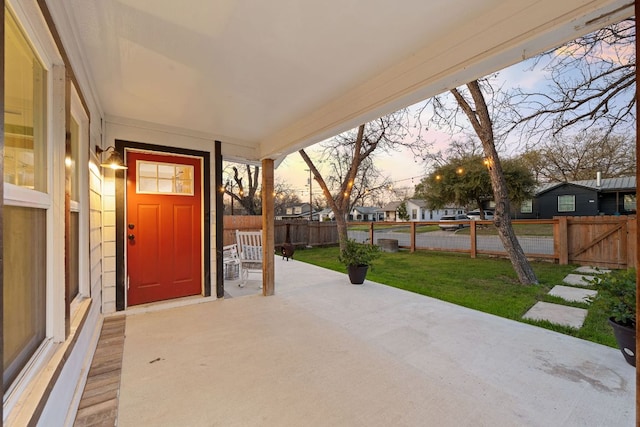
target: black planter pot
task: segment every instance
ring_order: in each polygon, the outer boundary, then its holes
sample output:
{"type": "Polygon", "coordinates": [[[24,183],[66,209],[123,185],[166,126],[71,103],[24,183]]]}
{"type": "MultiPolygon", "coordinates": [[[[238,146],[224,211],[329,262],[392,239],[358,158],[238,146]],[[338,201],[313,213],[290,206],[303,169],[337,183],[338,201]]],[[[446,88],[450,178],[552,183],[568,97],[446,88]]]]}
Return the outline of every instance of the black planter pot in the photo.
{"type": "Polygon", "coordinates": [[[368,270],[368,265],[357,266],[355,265],[351,265],[347,267],[349,277],[352,284],[363,284],[368,270]]]}
{"type": "Polygon", "coordinates": [[[635,329],[618,323],[611,318],[610,317],[609,322],[613,329],[615,338],[622,353],[627,363],[635,367],[636,365],[636,359],[635,355],[636,351],[636,346],[635,329]]]}

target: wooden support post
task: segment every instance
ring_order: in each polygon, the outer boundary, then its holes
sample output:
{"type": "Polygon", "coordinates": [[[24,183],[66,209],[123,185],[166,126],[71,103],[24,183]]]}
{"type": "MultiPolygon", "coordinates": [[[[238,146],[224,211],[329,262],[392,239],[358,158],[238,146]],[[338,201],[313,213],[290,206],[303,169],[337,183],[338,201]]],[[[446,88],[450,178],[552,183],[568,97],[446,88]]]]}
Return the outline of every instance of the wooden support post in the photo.
{"type": "Polygon", "coordinates": [[[375,244],[374,243],[374,224],[372,221],[369,225],[369,240],[371,245],[375,244]]]}
{"type": "Polygon", "coordinates": [[[273,295],[275,290],[275,266],[274,268],[275,258],[274,252],[275,244],[275,224],[274,201],[274,162],[271,158],[262,160],[262,215],[263,267],[263,295],[268,296],[273,295]]]}

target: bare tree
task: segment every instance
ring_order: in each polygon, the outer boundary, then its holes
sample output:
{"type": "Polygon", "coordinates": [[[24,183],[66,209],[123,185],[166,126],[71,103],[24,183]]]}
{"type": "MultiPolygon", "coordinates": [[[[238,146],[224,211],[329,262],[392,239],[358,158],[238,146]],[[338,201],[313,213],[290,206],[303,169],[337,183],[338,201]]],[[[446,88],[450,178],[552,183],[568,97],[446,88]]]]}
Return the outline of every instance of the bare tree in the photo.
{"type": "Polygon", "coordinates": [[[542,143],[524,153],[521,158],[526,162],[530,169],[541,182],[558,182],[591,179],[595,178],[597,173],[601,172],[603,176],[609,178],[634,175],[636,171],[635,156],[635,140],[624,136],[613,135],[602,132],[583,132],[570,138],[563,138],[559,135],[549,142],[542,143]]]}
{"type": "Polygon", "coordinates": [[[325,179],[305,150],[299,150],[300,154],[311,171],[323,192],[325,199],[332,210],[337,224],[341,250],[343,249],[347,238],[347,218],[354,201],[365,196],[367,189],[373,189],[366,182],[367,177],[371,178],[372,157],[375,152],[390,152],[402,146],[411,148],[416,154],[420,154],[421,144],[415,144],[415,140],[408,141],[408,118],[406,110],[401,110],[360,126],[356,129],[342,134],[323,144],[326,159],[332,158],[331,172],[325,179]],[[365,172],[368,168],[369,174],[365,172]]]}
{"type": "Polygon", "coordinates": [[[295,191],[290,185],[280,182],[276,182],[274,185],[274,210],[276,215],[281,215],[286,213],[286,209],[287,207],[302,203],[301,198],[297,195],[295,191]]]}
{"type": "Polygon", "coordinates": [[[496,136],[495,128],[504,126],[506,122],[505,115],[500,112],[504,106],[500,103],[498,95],[487,79],[483,79],[481,84],[477,79],[466,84],[466,91],[463,87],[449,90],[455,101],[455,109],[442,97],[434,97],[424,105],[432,107],[431,121],[441,125],[445,124],[452,129],[464,127],[459,118],[460,111],[465,116],[481,143],[492,186],[494,200],[496,205],[494,213],[494,224],[521,284],[527,285],[538,283],[537,278],[520,245],[513,230],[510,215],[510,202],[508,189],[503,170],[496,147],[496,141],[505,135],[496,136]],[[484,88],[492,103],[488,104],[483,93],[484,88]]]}
{"type": "Polygon", "coordinates": [[[244,209],[248,215],[257,215],[261,214],[261,199],[257,196],[260,183],[259,176],[260,166],[252,166],[247,164],[244,171],[240,172],[238,166],[234,165],[231,166],[232,173],[227,175],[227,179],[225,185],[225,194],[229,195],[233,200],[238,202],[244,209]]]}
{"type": "Polygon", "coordinates": [[[532,68],[538,67],[549,73],[550,85],[542,92],[529,92],[518,90],[512,102],[519,110],[516,122],[527,124],[523,129],[528,133],[542,139],[550,135],[576,127],[579,131],[590,128],[609,134],[635,133],[635,111],[636,93],[635,70],[636,64],[635,35],[635,16],[574,40],[538,56],[532,63],[532,68]]]}

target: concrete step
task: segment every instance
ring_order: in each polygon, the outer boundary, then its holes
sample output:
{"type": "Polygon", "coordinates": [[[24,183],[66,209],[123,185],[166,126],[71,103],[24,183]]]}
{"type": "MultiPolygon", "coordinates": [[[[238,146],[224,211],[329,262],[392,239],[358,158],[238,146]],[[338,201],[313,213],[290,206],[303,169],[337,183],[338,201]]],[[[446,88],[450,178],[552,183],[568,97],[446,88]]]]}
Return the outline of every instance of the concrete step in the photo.
{"type": "Polygon", "coordinates": [[[550,290],[548,294],[559,297],[567,301],[576,302],[582,302],[589,303],[588,298],[597,295],[597,291],[588,289],[571,287],[567,286],[560,285],[556,285],[550,290]]]}
{"type": "Polygon", "coordinates": [[[575,274],[571,273],[566,276],[563,280],[564,285],[565,284],[577,286],[593,286],[593,284],[588,281],[594,280],[597,276],[582,274],[575,274]]]}
{"type": "Polygon", "coordinates": [[[603,274],[611,272],[611,270],[607,269],[603,269],[594,267],[584,266],[580,266],[582,267],[578,267],[575,271],[579,273],[588,274],[603,274]]]}
{"type": "Polygon", "coordinates": [[[587,315],[587,310],[579,308],[544,302],[537,302],[523,317],[524,319],[539,320],[545,320],[555,324],[572,327],[577,329],[581,328],[587,315]]]}

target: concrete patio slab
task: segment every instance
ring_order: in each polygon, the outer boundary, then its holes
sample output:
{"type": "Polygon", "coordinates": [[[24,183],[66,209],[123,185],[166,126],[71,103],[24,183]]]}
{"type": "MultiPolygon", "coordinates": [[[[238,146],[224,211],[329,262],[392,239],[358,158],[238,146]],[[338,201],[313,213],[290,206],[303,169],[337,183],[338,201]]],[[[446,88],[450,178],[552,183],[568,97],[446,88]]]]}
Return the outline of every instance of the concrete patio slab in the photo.
{"type": "Polygon", "coordinates": [[[587,310],[579,308],[544,302],[537,302],[523,317],[523,319],[538,320],[546,320],[552,323],[571,327],[579,329],[583,324],[587,314],[587,310]]]}
{"type": "Polygon", "coordinates": [[[592,286],[594,285],[588,281],[594,280],[596,276],[591,275],[577,274],[571,274],[567,275],[563,280],[563,283],[571,285],[582,286],[592,286]]]}
{"type": "Polygon", "coordinates": [[[603,274],[611,272],[611,270],[609,269],[602,269],[594,267],[584,266],[579,266],[575,271],[579,273],[590,274],[603,274]]]}
{"type": "Polygon", "coordinates": [[[571,287],[559,285],[555,285],[547,294],[559,297],[567,301],[578,302],[589,302],[587,298],[597,295],[597,291],[588,289],[571,287]]]}
{"type": "Polygon", "coordinates": [[[635,411],[635,372],[617,350],[519,322],[508,320],[368,281],[363,286],[350,285],[347,276],[296,261],[282,262],[276,259],[276,296],[246,296],[128,316],[127,320],[118,421],[119,426],[369,426],[472,426],[633,426],[635,411]]]}

